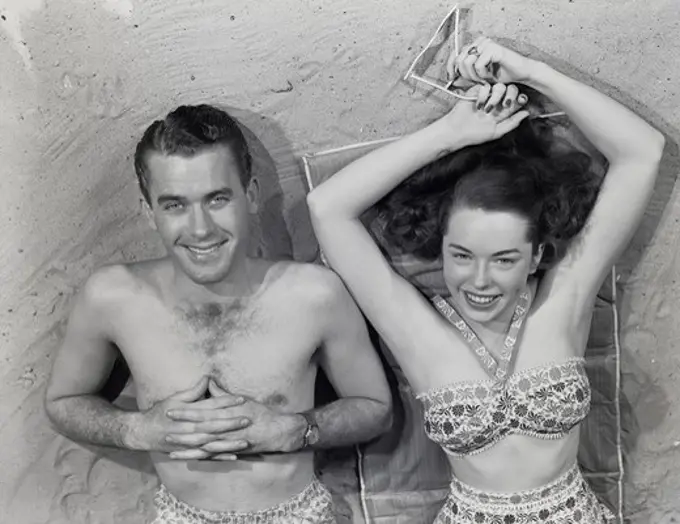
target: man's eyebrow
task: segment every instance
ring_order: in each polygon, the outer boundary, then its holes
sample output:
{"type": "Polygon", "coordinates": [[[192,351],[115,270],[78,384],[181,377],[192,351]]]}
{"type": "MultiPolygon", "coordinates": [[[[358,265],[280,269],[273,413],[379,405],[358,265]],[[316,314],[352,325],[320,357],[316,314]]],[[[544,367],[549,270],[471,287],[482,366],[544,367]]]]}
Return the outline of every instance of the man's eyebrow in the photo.
{"type": "Polygon", "coordinates": [[[231,188],[225,187],[217,190],[213,191],[206,195],[205,200],[209,200],[217,196],[222,195],[233,196],[234,192],[231,188]]]}
{"type": "Polygon", "coordinates": [[[160,204],[171,201],[178,201],[182,202],[185,200],[183,197],[175,195],[167,194],[160,194],[157,199],[157,203],[160,204]]]}

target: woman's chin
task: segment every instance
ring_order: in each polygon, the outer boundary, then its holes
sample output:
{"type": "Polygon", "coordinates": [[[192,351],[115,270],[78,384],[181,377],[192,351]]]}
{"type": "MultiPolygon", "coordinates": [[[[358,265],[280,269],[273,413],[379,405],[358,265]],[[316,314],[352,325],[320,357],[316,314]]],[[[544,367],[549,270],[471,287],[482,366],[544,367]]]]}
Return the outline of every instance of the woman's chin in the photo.
{"type": "Polygon", "coordinates": [[[462,315],[468,320],[481,324],[492,322],[499,319],[506,308],[507,302],[505,295],[498,295],[492,300],[485,303],[475,302],[463,291],[458,296],[457,307],[462,315]]]}

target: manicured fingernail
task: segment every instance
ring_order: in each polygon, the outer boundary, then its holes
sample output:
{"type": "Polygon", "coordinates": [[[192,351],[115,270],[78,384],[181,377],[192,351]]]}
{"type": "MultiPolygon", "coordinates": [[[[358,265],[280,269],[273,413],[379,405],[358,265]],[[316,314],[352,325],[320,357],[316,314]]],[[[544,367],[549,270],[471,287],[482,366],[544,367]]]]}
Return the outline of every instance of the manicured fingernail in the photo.
{"type": "Polygon", "coordinates": [[[166,442],[174,442],[174,441],[173,437],[169,436],[166,436],[165,438],[166,442]]]}
{"type": "Polygon", "coordinates": [[[493,107],[492,106],[488,106],[485,109],[485,111],[486,113],[490,113],[492,111],[493,107]]]}
{"type": "Polygon", "coordinates": [[[241,426],[245,426],[249,424],[250,422],[251,421],[247,418],[242,418],[240,422],[241,426]]]}
{"type": "Polygon", "coordinates": [[[510,107],[511,105],[511,100],[507,99],[506,99],[504,103],[505,108],[506,107],[510,107]]]}
{"type": "Polygon", "coordinates": [[[524,95],[520,95],[518,99],[519,103],[524,104],[528,101],[528,98],[524,95]]]}
{"type": "Polygon", "coordinates": [[[169,417],[173,417],[177,414],[176,413],[175,411],[170,410],[166,412],[166,415],[169,417]]]}

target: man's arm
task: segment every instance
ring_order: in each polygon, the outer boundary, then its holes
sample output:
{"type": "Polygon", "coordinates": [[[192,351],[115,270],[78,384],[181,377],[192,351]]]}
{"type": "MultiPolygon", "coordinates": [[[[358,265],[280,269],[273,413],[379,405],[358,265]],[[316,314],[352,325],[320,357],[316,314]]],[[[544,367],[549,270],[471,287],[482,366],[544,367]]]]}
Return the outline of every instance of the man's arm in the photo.
{"type": "MultiPolygon", "coordinates": [[[[350,445],[371,440],[390,428],[392,420],[392,398],[380,359],[370,340],[364,319],[345,286],[336,274],[329,271],[325,277],[329,290],[327,303],[325,309],[327,315],[325,336],[319,355],[319,362],[340,399],[310,412],[316,420],[319,430],[319,439],[314,448],[330,448],[350,445]]],[[[306,427],[306,421],[302,420],[303,432],[306,427]]]]}
{"type": "Polygon", "coordinates": [[[107,446],[130,448],[128,440],[135,413],[118,408],[96,394],[108,378],[117,356],[117,350],[111,342],[108,331],[109,318],[102,304],[110,293],[107,282],[115,268],[108,268],[91,276],[77,296],[66,329],[65,337],[55,359],[46,390],[45,407],[49,418],[57,430],[73,440],[107,446]]]}

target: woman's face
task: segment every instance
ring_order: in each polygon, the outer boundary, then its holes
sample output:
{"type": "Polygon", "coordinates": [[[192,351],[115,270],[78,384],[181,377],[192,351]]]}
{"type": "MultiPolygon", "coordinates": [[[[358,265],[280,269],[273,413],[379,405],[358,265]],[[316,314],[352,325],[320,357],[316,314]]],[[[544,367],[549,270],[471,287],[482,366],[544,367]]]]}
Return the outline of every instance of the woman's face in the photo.
{"type": "Polygon", "coordinates": [[[525,288],[529,275],[537,269],[542,249],[535,254],[529,236],[529,224],[526,218],[514,212],[492,211],[460,205],[454,207],[449,217],[447,231],[443,238],[442,251],[444,277],[453,302],[458,310],[466,319],[483,324],[498,321],[506,322],[511,318],[518,295],[525,288]]]}

